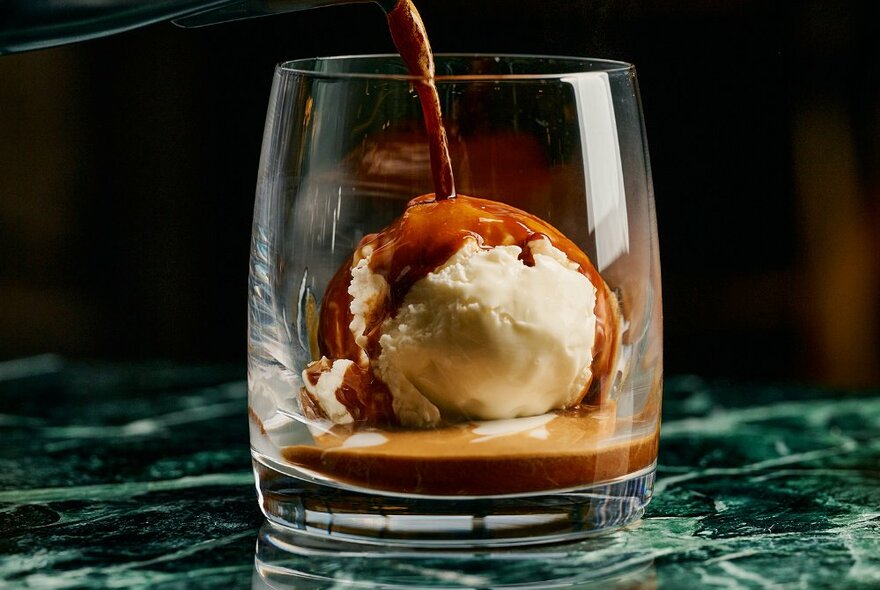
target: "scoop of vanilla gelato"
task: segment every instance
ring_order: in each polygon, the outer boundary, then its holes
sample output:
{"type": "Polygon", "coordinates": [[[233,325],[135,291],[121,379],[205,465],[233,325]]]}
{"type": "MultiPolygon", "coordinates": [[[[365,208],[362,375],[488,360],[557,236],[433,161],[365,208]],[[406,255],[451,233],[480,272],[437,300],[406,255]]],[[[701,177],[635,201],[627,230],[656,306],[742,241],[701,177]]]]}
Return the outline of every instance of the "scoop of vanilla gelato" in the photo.
{"type": "MultiPolygon", "coordinates": [[[[397,314],[382,324],[381,353],[372,361],[375,374],[385,382],[392,394],[394,410],[402,425],[424,427],[438,423],[442,416],[451,419],[493,420],[537,415],[578,403],[591,380],[591,366],[596,326],[595,314],[596,288],[561,251],[544,238],[528,242],[534,264],[530,266],[520,260],[521,247],[512,245],[483,249],[473,240],[468,240],[447,262],[415,283],[405,297],[397,314]]],[[[364,322],[358,317],[369,310],[370,303],[381,299],[386,286],[372,276],[365,261],[354,269],[351,287],[353,320],[351,328],[357,341],[364,322]]]]}

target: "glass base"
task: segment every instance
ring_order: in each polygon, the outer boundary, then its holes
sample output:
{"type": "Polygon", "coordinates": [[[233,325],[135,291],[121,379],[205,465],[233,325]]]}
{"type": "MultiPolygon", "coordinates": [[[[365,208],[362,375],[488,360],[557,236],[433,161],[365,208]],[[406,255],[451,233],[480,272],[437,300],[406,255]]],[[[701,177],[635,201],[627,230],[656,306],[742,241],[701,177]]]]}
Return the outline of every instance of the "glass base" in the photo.
{"type": "Polygon", "coordinates": [[[639,519],[651,498],[656,465],[620,479],[579,489],[518,496],[458,497],[399,496],[337,488],[306,480],[283,473],[256,458],[253,462],[261,510],[270,522],[296,534],[298,538],[331,543],[354,551],[395,548],[424,548],[447,549],[509,547],[573,541],[618,528],[639,519]]]}

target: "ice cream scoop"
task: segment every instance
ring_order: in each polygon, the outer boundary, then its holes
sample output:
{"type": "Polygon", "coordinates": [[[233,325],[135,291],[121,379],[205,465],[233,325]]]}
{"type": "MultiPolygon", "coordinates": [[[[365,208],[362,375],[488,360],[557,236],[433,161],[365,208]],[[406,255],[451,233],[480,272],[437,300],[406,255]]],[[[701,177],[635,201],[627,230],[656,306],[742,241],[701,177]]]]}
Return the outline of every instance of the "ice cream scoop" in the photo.
{"type": "Polygon", "coordinates": [[[427,195],[410,201],[403,215],[382,231],[367,236],[329,283],[322,305],[318,337],[323,358],[305,369],[303,396],[313,415],[339,423],[388,421],[409,427],[429,427],[445,422],[523,417],[576,406],[586,400],[595,404],[608,393],[618,342],[617,302],[583,251],[547,222],[504,203],[463,196],[440,200],[427,195]],[[337,383],[350,383],[345,392],[337,383]]]}
{"type": "Polygon", "coordinates": [[[417,281],[406,295],[397,314],[385,321],[379,341],[381,351],[373,368],[397,399],[422,397],[438,408],[444,417],[483,420],[533,416],[576,404],[583,396],[591,377],[592,350],[595,334],[595,287],[546,237],[527,243],[533,263],[530,267],[519,258],[522,249],[515,245],[481,249],[475,240],[468,240],[444,265],[417,281]]]}

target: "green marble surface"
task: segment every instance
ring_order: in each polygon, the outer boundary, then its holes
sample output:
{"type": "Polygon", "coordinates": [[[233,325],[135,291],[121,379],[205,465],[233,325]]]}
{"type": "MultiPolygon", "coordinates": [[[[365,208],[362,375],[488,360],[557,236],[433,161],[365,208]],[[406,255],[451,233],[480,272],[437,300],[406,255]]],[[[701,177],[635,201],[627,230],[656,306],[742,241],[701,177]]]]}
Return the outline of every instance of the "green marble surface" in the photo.
{"type": "MultiPolygon", "coordinates": [[[[383,555],[366,556],[319,548],[279,557],[267,583],[294,588],[450,587],[643,588],[880,588],[880,391],[836,391],[807,387],[711,383],[692,376],[667,379],[656,495],[642,522],[594,540],[532,552],[510,551],[489,556],[383,555]]],[[[257,509],[249,463],[243,368],[153,364],[130,366],[69,363],[51,355],[0,364],[0,588],[27,588],[265,588],[267,582],[254,572],[254,553],[263,520],[257,509]]]]}

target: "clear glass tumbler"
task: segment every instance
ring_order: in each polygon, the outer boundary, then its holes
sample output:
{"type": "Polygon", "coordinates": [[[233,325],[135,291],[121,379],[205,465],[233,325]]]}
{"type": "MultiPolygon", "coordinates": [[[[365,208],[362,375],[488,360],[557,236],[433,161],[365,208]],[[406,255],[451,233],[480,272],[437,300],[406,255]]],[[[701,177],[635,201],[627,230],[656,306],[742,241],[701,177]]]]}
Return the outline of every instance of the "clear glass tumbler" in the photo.
{"type": "Polygon", "coordinates": [[[661,293],[657,234],[647,146],[633,65],[593,59],[508,55],[437,55],[437,82],[459,197],[441,202],[415,198],[433,191],[428,146],[414,80],[396,55],[308,59],[283,63],[276,68],[267,117],[256,194],[249,285],[249,397],[250,437],[260,506],[269,521],[316,540],[417,547],[493,547],[569,540],[623,525],[640,517],[651,496],[657,453],[662,387],[661,293]],[[377,256],[387,227],[399,227],[403,213],[416,228],[394,247],[420,247],[453,230],[462,219],[483,229],[461,242],[470,244],[399,293],[355,262],[377,256]],[[529,234],[520,244],[505,233],[491,245],[483,240],[496,226],[529,234]],[[383,294],[399,304],[376,320],[373,305],[383,294]],[[465,213],[441,219],[444,206],[465,213]],[[375,337],[361,349],[371,324],[375,337]]]}

